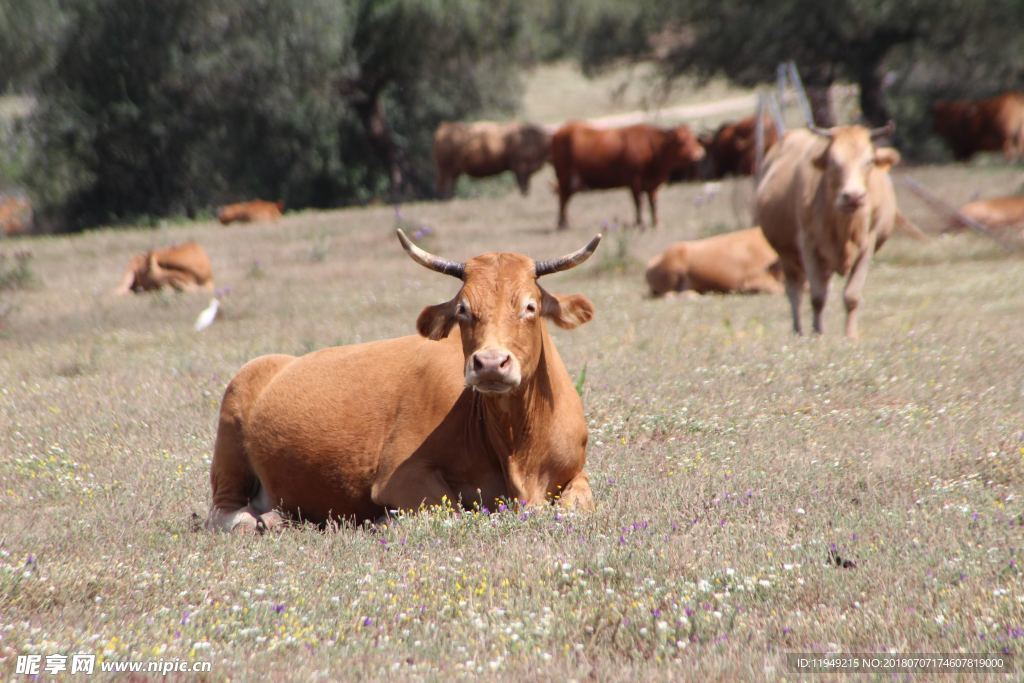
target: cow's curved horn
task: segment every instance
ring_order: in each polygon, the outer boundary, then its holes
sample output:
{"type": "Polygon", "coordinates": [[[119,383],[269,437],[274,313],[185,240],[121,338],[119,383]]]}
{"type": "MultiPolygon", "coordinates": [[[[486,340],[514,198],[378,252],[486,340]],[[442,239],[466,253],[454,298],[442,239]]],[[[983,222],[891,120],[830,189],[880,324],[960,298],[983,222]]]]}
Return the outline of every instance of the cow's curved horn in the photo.
{"type": "Polygon", "coordinates": [[[535,277],[539,277],[553,273],[570,269],[584,262],[593,254],[602,238],[602,234],[599,233],[585,246],[576,251],[555,259],[537,261],[535,264],[535,277]]]}
{"type": "Polygon", "coordinates": [[[823,128],[813,125],[809,125],[808,128],[811,132],[819,136],[824,137],[831,140],[834,136],[834,132],[828,128],[823,128]]]}
{"type": "Polygon", "coordinates": [[[413,260],[426,267],[435,271],[462,279],[465,275],[465,264],[448,260],[434,255],[415,245],[404,233],[401,228],[397,228],[396,233],[403,247],[413,260]]]}
{"type": "Polygon", "coordinates": [[[871,129],[870,134],[870,138],[874,140],[881,137],[890,137],[895,131],[895,123],[893,120],[889,120],[883,127],[871,129]]]}

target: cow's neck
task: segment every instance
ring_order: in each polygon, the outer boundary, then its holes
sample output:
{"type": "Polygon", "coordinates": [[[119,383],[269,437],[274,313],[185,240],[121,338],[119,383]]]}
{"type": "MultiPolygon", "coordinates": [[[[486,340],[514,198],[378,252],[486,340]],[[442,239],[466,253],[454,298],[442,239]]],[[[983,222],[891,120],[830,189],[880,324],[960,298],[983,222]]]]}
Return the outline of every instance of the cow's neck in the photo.
{"type": "MultiPolygon", "coordinates": [[[[828,261],[833,271],[844,276],[849,273],[857,257],[868,241],[872,210],[869,201],[854,212],[848,213],[837,210],[834,204],[836,190],[829,189],[819,194],[819,210],[825,218],[830,241],[828,254],[822,254],[828,261]]],[[[828,185],[823,183],[823,188],[828,185]]]]}
{"type": "Polygon", "coordinates": [[[497,458],[504,475],[508,497],[535,504],[543,502],[549,492],[556,493],[559,486],[564,486],[575,473],[566,475],[567,471],[582,469],[582,449],[576,454],[568,452],[565,431],[581,423],[581,416],[568,412],[578,408],[574,394],[565,401],[566,383],[572,391],[571,382],[545,328],[538,366],[530,378],[513,394],[505,396],[475,394],[475,402],[478,408],[487,449],[497,458]],[[578,464],[564,462],[576,458],[581,460],[578,464]]]}

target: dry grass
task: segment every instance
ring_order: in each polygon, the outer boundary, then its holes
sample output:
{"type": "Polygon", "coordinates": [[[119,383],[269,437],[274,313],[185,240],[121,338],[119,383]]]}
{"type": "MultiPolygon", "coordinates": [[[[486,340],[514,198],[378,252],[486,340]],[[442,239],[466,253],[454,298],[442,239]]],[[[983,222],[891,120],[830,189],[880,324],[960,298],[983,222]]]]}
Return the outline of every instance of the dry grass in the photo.
{"type": "MultiPolygon", "coordinates": [[[[555,234],[555,200],[540,177],[533,193],[405,206],[401,220],[435,227],[428,248],[457,259],[495,248],[548,256],[577,247],[599,229],[610,233],[593,262],[547,282],[553,291],[585,293],[597,305],[597,319],[575,332],[553,332],[572,375],[586,368],[584,399],[591,430],[589,468],[599,511],[583,518],[546,510],[492,515],[437,513],[407,518],[385,531],[297,529],[256,539],[190,532],[190,514],[206,515],[210,461],[218,402],[228,380],[246,360],[266,352],[302,353],[320,347],[412,333],[419,309],[452,296],[456,283],[414,265],[393,237],[394,213],[389,207],[288,215],[277,225],[223,228],[211,222],[30,240],[34,287],[0,294],[10,309],[0,339],[0,671],[12,677],[15,654],[96,651],[108,658],[211,658],[214,679],[476,679],[720,680],[788,678],[786,651],[1012,652],[1020,658],[1024,641],[1024,491],[1024,297],[1022,260],[967,234],[924,245],[899,239],[885,247],[868,280],[859,344],[842,339],[839,287],[834,287],[823,339],[793,338],[783,297],[713,297],[657,302],[644,297],[642,263],[671,241],[746,225],[747,184],[726,183],[715,199],[696,207],[700,186],[672,186],[660,197],[664,228],[640,233],[616,227],[633,214],[627,191],[579,195],[569,208],[574,230],[555,234]],[[210,253],[219,287],[229,286],[224,318],[200,335],[190,326],[207,299],[192,295],[108,296],[131,253],[188,237],[198,239],[210,253]]],[[[954,201],[1017,188],[1020,175],[1003,167],[915,169],[916,175],[954,201]]],[[[923,228],[934,227],[934,216],[904,196],[902,205],[923,228]]]]}

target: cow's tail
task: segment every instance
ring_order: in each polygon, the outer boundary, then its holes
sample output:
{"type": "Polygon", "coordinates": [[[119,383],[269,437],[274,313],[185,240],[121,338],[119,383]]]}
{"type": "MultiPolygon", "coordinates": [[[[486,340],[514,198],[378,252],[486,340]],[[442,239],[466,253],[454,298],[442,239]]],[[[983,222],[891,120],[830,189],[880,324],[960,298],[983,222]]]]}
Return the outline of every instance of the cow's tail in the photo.
{"type": "Polygon", "coordinates": [[[918,241],[923,242],[928,242],[932,239],[900,211],[897,211],[895,217],[895,229],[900,231],[918,241]]]}

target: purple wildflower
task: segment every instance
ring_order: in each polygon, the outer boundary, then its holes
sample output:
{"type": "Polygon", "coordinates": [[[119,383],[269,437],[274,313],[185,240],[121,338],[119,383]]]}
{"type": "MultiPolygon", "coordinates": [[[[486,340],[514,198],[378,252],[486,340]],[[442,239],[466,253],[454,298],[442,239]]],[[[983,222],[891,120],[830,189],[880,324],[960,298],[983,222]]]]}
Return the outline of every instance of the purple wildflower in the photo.
{"type": "Polygon", "coordinates": [[[651,611],[652,616],[656,618],[660,617],[661,615],[661,610],[658,608],[656,608],[651,611]]]}
{"type": "Polygon", "coordinates": [[[282,614],[286,609],[285,604],[281,603],[273,606],[271,610],[278,614],[282,614]]]}
{"type": "Polygon", "coordinates": [[[372,625],[373,621],[370,617],[364,617],[362,624],[365,627],[369,627],[372,625]]]}

